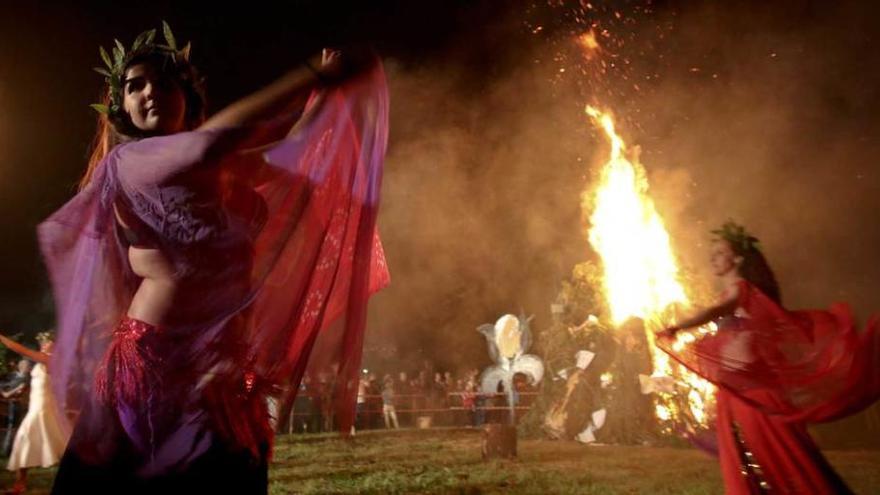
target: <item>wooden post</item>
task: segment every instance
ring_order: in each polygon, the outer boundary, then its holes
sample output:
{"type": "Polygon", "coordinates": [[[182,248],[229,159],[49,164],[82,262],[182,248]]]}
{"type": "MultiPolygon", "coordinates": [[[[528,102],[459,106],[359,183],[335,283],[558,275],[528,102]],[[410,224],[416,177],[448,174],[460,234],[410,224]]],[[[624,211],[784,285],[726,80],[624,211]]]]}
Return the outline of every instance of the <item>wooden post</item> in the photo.
{"type": "Polygon", "coordinates": [[[511,425],[493,423],[485,426],[483,432],[483,436],[482,455],[483,459],[498,458],[511,458],[516,457],[517,447],[517,430],[515,426],[511,425]]]}

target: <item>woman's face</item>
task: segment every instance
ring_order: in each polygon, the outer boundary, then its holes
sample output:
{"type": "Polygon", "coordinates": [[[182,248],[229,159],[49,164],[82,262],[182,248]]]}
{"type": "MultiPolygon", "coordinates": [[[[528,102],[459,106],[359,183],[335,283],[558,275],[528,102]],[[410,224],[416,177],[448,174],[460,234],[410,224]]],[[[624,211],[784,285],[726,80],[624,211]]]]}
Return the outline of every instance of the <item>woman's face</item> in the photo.
{"type": "Polygon", "coordinates": [[[169,76],[156,69],[152,64],[143,63],[133,65],[127,69],[123,86],[123,109],[130,117],[132,123],[135,127],[148,134],[159,135],[169,134],[185,130],[185,96],[178,84],[169,76]]]}
{"type": "Polygon", "coordinates": [[[54,348],[54,343],[51,341],[45,341],[40,344],[40,351],[46,354],[51,354],[54,348]]]}
{"type": "Polygon", "coordinates": [[[712,243],[711,256],[710,260],[713,271],[716,276],[721,276],[726,275],[732,271],[737,270],[743,259],[735,253],[727,240],[717,240],[712,243]]]}

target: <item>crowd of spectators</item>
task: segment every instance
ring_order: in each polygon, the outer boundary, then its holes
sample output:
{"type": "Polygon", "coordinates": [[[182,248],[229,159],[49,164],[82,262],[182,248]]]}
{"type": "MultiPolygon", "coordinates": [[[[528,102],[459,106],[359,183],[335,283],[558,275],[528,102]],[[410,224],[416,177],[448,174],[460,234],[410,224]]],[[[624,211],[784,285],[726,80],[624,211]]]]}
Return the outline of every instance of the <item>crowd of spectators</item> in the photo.
{"type": "MultiPolygon", "coordinates": [[[[410,427],[478,427],[488,422],[500,422],[509,417],[506,394],[500,389],[493,393],[480,393],[479,370],[472,369],[455,375],[452,371],[434,372],[423,370],[413,373],[402,371],[391,373],[364,372],[358,385],[356,430],[410,427]]],[[[288,433],[312,433],[335,430],[331,402],[332,385],[327,372],[304,376],[296,397],[289,411],[282,411],[279,415],[278,431],[288,433]]],[[[527,410],[535,394],[523,380],[515,380],[515,398],[517,413],[521,414],[527,410]]]]}
{"type": "MultiPolygon", "coordinates": [[[[473,369],[455,374],[450,371],[436,372],[422,369],[415,372],[400,371],[393,373],[364,372],[358,385],[357,414],[356,429],[452,427],[478,427],[489,422],[502,422],[508,419],[507,395],[500,389],[493,393],[480,393],[479,370],[473,369]]],[[[281,433],[311,433],[335,431],[336,427],[333,414],[331,373],[308,373],[303,377],[295,399],[285,407],[277,402],[271,405],[277,419],[276,430],[281,433]]],[[[0,371],[0,455],[8,454],[16,426],[27,409],[27,390],[29,361],[16,359],[5,364],[0,371]]],[[[515,394],[517,416],[527,411],[535,394],[523,380],[515,380],[515,394]]]]}

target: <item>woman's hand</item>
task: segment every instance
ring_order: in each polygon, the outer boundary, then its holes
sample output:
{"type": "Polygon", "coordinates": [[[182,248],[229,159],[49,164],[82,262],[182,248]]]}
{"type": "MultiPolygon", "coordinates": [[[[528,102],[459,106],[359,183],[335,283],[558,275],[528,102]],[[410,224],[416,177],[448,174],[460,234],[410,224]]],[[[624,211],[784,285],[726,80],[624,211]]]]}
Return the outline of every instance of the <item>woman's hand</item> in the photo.
{"type": "Polygon", "coordinates": [[[373,60],[373,54],[368,48],[358,47],[348,47],[344,49],[325,48],[321,54],[320,68],[315,70],[322,85],[331,86],[342,83],[365,70],[373,60]]]}
{"type": "MultiPolygon", "coordinates": [[[[367,50],[357,48],[340,52],[332,52],[318,53],[263,88],[229,105],[210,118],[199,127],[200,130],[246,126],[277,117],[297,113],[311,92],[318,87],[338,84],[359,73],[368,66],[372,59],[372,54],[367,50]]],[[[239,145],[248,148],[260,146],[268,143],[250,140],[239,145]]]]}
{"type": "Polygon", "coordinates": [[[322,49],[321,58],[321,64],[319,70],[319,74],[322,80],[333,80],[338,78],[343,74],[344,66],[343,57],[341,51],[329,48],[322,49]]]}

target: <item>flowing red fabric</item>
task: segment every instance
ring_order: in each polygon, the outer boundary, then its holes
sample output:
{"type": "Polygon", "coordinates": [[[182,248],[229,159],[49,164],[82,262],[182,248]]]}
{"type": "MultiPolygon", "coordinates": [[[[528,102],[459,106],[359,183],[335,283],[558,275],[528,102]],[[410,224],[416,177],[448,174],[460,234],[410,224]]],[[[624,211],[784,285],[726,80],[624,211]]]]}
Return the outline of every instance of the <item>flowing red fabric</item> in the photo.
{"type": "Polygon", "coordinates": [[[859,411],[880,398],[880,334],[877,317],[872,317],[863,331],[857,329],[850,308],[840,302],[827,310],[787,311],[752,285],[744,281],[739,283],[739,302],[736,315],[719,321],[718,331],[680,349],[671,339],[658,339],[657,344],[674,358],[719,387],[716,426],[721,464],[728,494],[764,493],[849,493],[849,489],[826,461],[806,430],[806,423],[831,421],[859,411]]]}
{"type": "Polygon", "coordinates": [[[49,272],[56,301],[58,335],[51,365],[55,390],[62,408],[82,411],[72,448],[81,448],[91,463],[114,457],[115,442],[132,444],[148,473],[168,472],[198,457],[207,450],[206,432],[224,431],[242,445],[259,451],[257,443],[267,441],[257,419],[265,408],[265,396],[285,387],[295,389],[316,347],[324,354],[314,358],[334,365],[338,424],[346,431],[352,422],[368,298],[390,282],[376,224],[388,126],[388,99],[383,68],[377,60],[371,69],[340,86],[314,94],[301,121],[291,129],[298,116],[287,116],[253,127],[195,131],[138,140],[115,147],[98,168],[90,184],[37,228],[40,244],[49,272]],[[113,338],[113,331],[127,310],[139,282],[128,264],[127,248],[117,226],[114,211],[158,247],[172,261],[180,281],[173,308],[148,346],[156,358],[156,378],[147,397],[119,396],[112,414],[95,401],[95,373],[102,362],[124,371],[139,363],[141,340],[113,338]],[[126,440],[101,436],[109,416],[118,419],[126,440]]]}
{"type": "Polygon", "coordinates": [[[880,398],[880,327],[877,316],[871,317],[864,331],[858,331],[849,305],[837,303],[827,310],[788,311],[750,284],[742,280],[739,284],[739,315],[720,321],[718,332],[680,350],[674,350],[671,340],[659,339],[658,345],[684,365],[748,403],[769,414],[782,416],[788,421],[822,422],[834,420],[861,410],[880,398]]]}
{"type": "Polygon", "coordinates": [[[805,422],[789,421],[777,415],[768,415],[725,389],[720,389],[717,398],[716,432],[718,440],[718,452],[726,495],[737,495],[782,494],[787,495],[846,495],[852,492],[825,458],[809,434],[805,422]]]}

